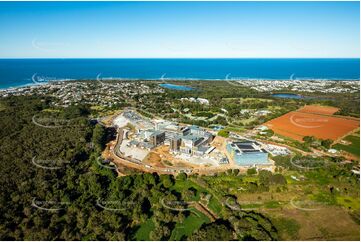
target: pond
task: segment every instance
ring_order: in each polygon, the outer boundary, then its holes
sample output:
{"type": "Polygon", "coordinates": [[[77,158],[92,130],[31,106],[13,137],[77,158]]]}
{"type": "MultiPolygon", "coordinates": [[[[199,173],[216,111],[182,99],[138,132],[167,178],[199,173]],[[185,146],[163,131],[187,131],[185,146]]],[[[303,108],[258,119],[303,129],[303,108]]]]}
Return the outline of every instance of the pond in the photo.
{"type": "Polygon", "coordinates": [[[189,91],[194,90],[194,88],[186,86],[171,84],[166,83],[164,84],[163,84],[158,85],[164,88],[175,90],[185,91],[189,91]]]}
{"type": "Polygon", "coordinates": [[[301,95],[289,93],[278,93],[276,94],[272,94],[273,97],[279,98],[294,99],[303,99],[307,98],[301,95]]]}

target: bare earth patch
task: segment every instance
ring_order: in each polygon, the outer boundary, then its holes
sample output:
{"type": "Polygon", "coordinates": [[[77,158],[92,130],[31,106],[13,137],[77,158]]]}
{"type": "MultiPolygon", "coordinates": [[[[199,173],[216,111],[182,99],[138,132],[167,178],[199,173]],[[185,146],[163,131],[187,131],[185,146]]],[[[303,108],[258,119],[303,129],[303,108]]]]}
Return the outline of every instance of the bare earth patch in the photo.
{"type": "Polygon", "coordinates": [[[331,115],[335,113],[339,110],[339,108],[327,106],[313,105],[307,105],[297,111],[301,112],[312,113],[320,114],[331,115]]]}
{"type": "MultiPolygon", "coordinates": [[[[302,141],[304,136],[314,136],[318,138],[327,139],[337,140],[338,138],[342,137],[356,129],[359,128],[359,120],[354,118],[326,115],[319,111],[319,114],[308,112],[304,112],[305,109],[317,109],[315,108],[307,108],[307,106],[297,111],[293,111],[274,119],[269,121],[264,124],[271,129],[277,134],[284,136],[289,137],[296,140],[302,141]]],[[[323,112],[332,112],[327,109],[323,112]]]]}

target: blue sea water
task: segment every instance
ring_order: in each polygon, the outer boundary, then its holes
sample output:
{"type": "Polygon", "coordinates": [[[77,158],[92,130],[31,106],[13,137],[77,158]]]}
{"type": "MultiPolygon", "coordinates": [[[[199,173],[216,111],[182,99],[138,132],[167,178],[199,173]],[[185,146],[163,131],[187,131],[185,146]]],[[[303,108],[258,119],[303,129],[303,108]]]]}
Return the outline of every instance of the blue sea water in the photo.
{"type": "Polygon", "coordinates": [[[254,79],[286,80],[293,79],[326,79],[335,80],[354,79],[359,80],[360,76],[360,59],[0,59],[0,88],[5,88],[32,84],[32,77],[48,79],[95,79],[99,74],[101,78],[148,79],[207,79],[211,80],[254,79]]]}

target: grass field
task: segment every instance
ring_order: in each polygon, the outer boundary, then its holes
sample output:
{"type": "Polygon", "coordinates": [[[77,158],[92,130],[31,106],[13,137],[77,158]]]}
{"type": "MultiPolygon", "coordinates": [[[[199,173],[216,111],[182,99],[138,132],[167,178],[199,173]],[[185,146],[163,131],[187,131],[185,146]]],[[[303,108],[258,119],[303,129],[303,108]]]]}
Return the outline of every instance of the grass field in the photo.
{"type": "Polygon", "coordinates": [[[241,127],[239,127],[227,126],[224,130],[231,132],[237,132],[235,133],[240,132],[244,132],[245,130],[245,128],[241,127]]]}
{"type": "Polygon", "coordinates": [[[283,240],[356,240],[358,241],[360,237],[359,230],[359,225],[352,220],[348,213],[344,209],[335,207],[327,207],[312,211],[304,211],[296,209],[281,209],[264,211],[266,214],[271,217],[272,222],[279,232],[280,239],[283,240]]]}
{"type": "Polygon", "coordinates": [[[210,191],[202,187],[194,182],[189,180],[183,181],[177,180],[175,184],[172,188],[173,189],[179,192],[184,191],[182,190],[188,189],[192,187],[196,189],[198,191],[195,197],[195,201],[199,201],[201,192],[204,192],[208,194],[210,193],[212,196],[209,202],[208,206],[210,210],[219,215],[222,209],[222,206],[218,200],[213,196],[212,191],[210,191]]]}
{"type": "MultiPolygon", "coordinates": [[[[227,172],[222,175],[210,177],[192,178],[185,180],[177,179],[171,190],[181,192],[192,187],[198,191],[193,199],[199,201],[201,191],[212,195],[207,207],[221,218],[224,211],[221,201],[228,195],[235,196],[241,208],[247,211],[253,210],[269,216],[273,224],[277,228],[280,240],[354,240],[359,238],[359,225],[355,218],[359,213],[359,191],[355,186],[355,181],[339,175],[334,171],[338,165],[332,163],[333,167],[307,171],[285,170],[281,173],[287,178],[287,186],[271,185],[267,191],[261,190],[248,190],[247,184],[259,182],[258,175],[237,174],[233,172],[227,172]],[[300,180],[293,180],[290,176],[304,177],[300,180]],[[335,191],[330,192],[331,185],[335,191]]],[[[171,232],[170,240],[183,240],[204,224],[210,222],[208,217],[199,211],[192,207],[192,213],[181,223],[177,223],[171,232]]],[[[148,220],[140,227],[135,236],[139,240],[149,240],[149,233],[154,227],[152,220],[148,220]]]]}
{"type": "Polygon", "coordinates": [[[136,240],[150,240],[149,236],[150,232],[154,229],[154,224],[152,220],[153,219],[149,219],[144,223],[143,223],[136,233],[135,236],[136,240]]]}
{"type": "Polygon", "coordinates": [[[197,184],[193,182],[188,179],[189,180],[182,181],[177,179],[175,184],[174,185],[171,189],[172,190],[174,190],[180,193],[185,190],[191,188],[195,188],[197,191],[195,198],[195,200],[199,200],[200,198],[200,193],[202,192],[206,192],[208,191],[197,184]]]}
{"type": "Polygon", "coordinates": [[[350,145],[338,144],[334,145],[333,148],[340,150],[342,150],[352,154],[358,157],[360,157],[360,136],[352,135],[350,135],[344,138],[344,140],[345,140],[352,143],[350,145]]]}
{"type": "Polygon", "coordinates": [[[220,214],[222,209],[222,205],[220,204],[216,198],[212,197],[209,202],[208,207],[211,210],[215,213],[218,214],[220,214]]]}
{"type": "Polygon", "coordinates": [[[197,210],[192,208],[191,210],[192,212],[184,221],[183,223],[178,223],[173,230],[171,235],[170,240],[184,240],[184,238],[182,239],[183,236],[187,236],[191,235],[194,231],[198,229],[205,223],[209,223],[211,221],[205,215],[197,210]]]}
{"type": "Polygon", "coordinates": [[[298,237],[298,232],[300,228],[300,227],[299,223],[295,220],[293,219],[280,216],[279,216],[272,218],[272,222],[275,227],[276,227],[280,234],[282,239],[286,240],[290,240],[295,239],[298,237]]]}
{"type": "Polygon", "coordinates": [[[360,208],[360,200],[354,197],[348,196],[339,196],[335,199],[337,199],[337,203],[341,205],[346,208],[357,210],[361,209],[360,208]]]}

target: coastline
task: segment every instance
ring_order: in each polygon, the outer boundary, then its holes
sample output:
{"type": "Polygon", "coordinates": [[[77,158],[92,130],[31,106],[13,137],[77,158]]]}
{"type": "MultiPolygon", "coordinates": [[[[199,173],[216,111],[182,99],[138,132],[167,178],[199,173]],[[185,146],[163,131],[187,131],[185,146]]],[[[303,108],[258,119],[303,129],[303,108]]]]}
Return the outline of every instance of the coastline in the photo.
{"type": "Polygon", "coordinates": [[[135,80],[170,81],[238,81],[243,80],[248,81],[277,80],[313,80],[317,81],[360,80],[360,58],[354,58],[260,58],[204,58],[200,59],[178,58],[169,59],[155,58],[131,58],[93,59],[85,58],[79,59],[42,58],[38,59],[0,59],[0,69],[1,73],[0,90],[25,86],[33,85],[34,80],[43,82],[55,80],[95,80],[98,76],[103,80],[126,80],[131,81],[135,80]]]}
{"type": "MultiPolygon", "coordinates": [[[[284,79],[262,78],[259,79],[255,78],[231,78],[227,79],[213,78],[212,79],[206,78],[146,78],[148,79],[140,78],[109,78],[105,77],[100,79],[103,81],[157,81],[164,82],[191,81],[226,81],[224,82],[231,81],[246,81],[244,82],[253,81],[257,82],[278,81],[282,81],[287,82],[291,81],[296,82],[302,81],[327,82],[333,81],[334,82],[360,82],[360,79],[350,79],[330,78],[326,79],[322,78],[323,79],[312,78],[306,79],[308,78],[300,79],[284,79]]],[[[54,80],[50,80],[45,82],[43,81],[37,82],[33,81],[28,83],[11,86],[5,87],[0,87],[0,91],[8,91],[22,88],[38,86],[51,84],[61,82],[69,82],[67,81],[76,82],[93,81],[95,82],[100,80],[94,79],[56,79],[54,80]]]]}

